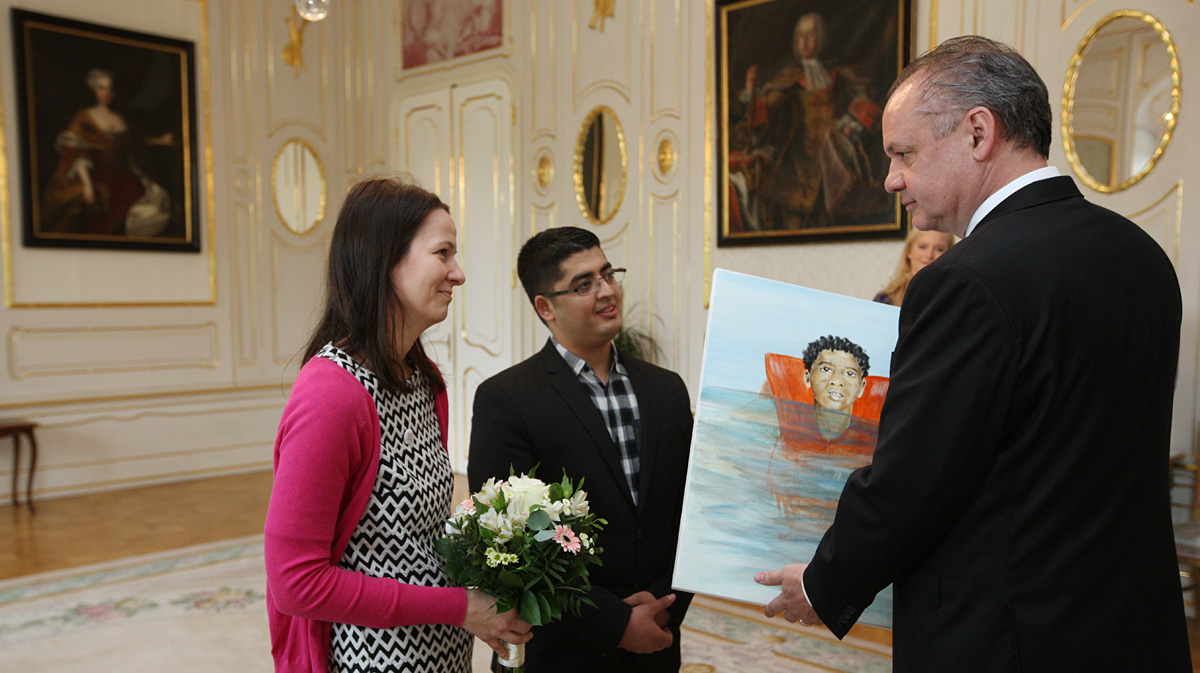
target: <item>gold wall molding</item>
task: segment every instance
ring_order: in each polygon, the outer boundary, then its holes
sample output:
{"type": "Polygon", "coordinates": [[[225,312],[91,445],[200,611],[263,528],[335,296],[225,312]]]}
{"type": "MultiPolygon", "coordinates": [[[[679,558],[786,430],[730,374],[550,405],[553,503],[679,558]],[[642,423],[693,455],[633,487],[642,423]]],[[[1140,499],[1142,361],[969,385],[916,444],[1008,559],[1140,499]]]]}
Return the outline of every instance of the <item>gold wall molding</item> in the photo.
{"type": "Polygon", "coordinates": [[[256,201],[233,205],[231,219],[234,229],[233,236],[238,244],[231,247],[231,257],[230,272],[232,285],[230,295],[233,306],[232,314],[238,366],[255,366],[258,360],[260,300],[259,287],[257,244],[259,232],[256,201]],[[248,282],[243,281],[243,272],[248,276],[248,282]]]}
{"type": "MultiPolygon", "coordinates": [[[[659,27],[657,12],[659,2],[656,0],[649,3],[650,18],[649,22],[650,42],[649,74],[650,82],[649,92],[650,102],[650,124],[654,124],[661,118],[683,119],[680,106],[685,94],[683,85],[686,79],[678,73],[672,73],[667,76],[667,86],[673,87],[674,105],[658,106],[658,96],[657,75],[659,68],[658,57],[659,47],[658,43],[659,27]]],[[[683,16],[680,6],[680,0],[674,0],[674,10],[671,14],[674,31],[674,53],[670,55],[663,67],[670,73],[671,66],[687,62],[683,51],[686,37],[681,20],[683,16]]]]}
{"type": "Polygon", "coordinates": [[[180,389],[162,390],[114,395],[103,395],[69,398],[34,400],[27,400],[17,403],[0,403],[0,409],[11,410],[42,409],[49,407],[61,407],[78,405],[87,406],[97,404],[151,399],[160,400],[166,397],[211,396],[269,391],[277,391],[284,399],[288,394],[292,384],[288,381],[270,384],[227,387],[203,387],[191,389],[180,389]]]}
{"type": "MultiPolygon", "coordinates": [[[[928,49],[932,50],[939,44],[938,39],[939,0],[929,0],[929,42],[928,49]]],[[[914,45],[915,43],[915,35],[914,37],[914,45]]]]}
{"type": "Polygon", "coordinates": [[[708,310],[710,306],[712,275],[712,238],[715,225],[714,214],[714,121],[713,95],[714,49],[714,0],[706,0],[705,25],[705,79],[704,102],[704,177],[703,210],[704,235],[703,240],[703,309],[708,310]]]}
{"type": "Polygon", "coordinates": [[[559,0],[534,0],[534,7],[531,12],[530,54],[531,64],[531,108],[530,112],[531,140],[536,141],[543,137],[553,140],[555,138],[554,127],[556,117],[557,79],[555,75],[556,35],[556,23],[559,0]],[[538,7],[544,7],[547,18],[545,22],[546,38],[546,54],[539,62],[538,53],[538,16],[543,13],[538,7]],[[538,96],[538,83],[545,83],[548,89],[547,95],[543,99],[538,96]],[[548,110],[543,118],[541,115],[543,101],[548,110]],[[539,127],[539,119],[544,119],[545,123],[539,127]]]}
{"type": "MultiPolygon", "coordinates": [[[[271,469],[273,461],[267,460],[208,468],[201,468],[190,470],[174,471],[167,473],[120,479],[101,480],[77,483],[69,486],[39,486],[37,490],[39,498],[51,496],[62,496],[81,493],[132,487],[196,479],[212,476],[219,476],[250,471],[271,469]]],[[[38,472],[49,471],[51,467],[40,467],[38,472]]]]}
{"type": "Polygon", "coordinates": [[[14,326],[9,329],[6,338],[8,372],[11,379],[24,379],[41,376],[89,375],[141,371],[161,371],[198,368],[215,369],[218,362],[217,325],[211,322],[191,325],[33,328],[14,326]]]}
{"type": "Polygon", "coordinates": [[[616,242],[631,231],[631,221],[625,221],[610,237],[605,238],[600,235],[607,227],[598,231],[594,231],[600,239],[602,246],[606,247],[616,242]]]}
{"type": "Polygon", "coordinates": [[[8,176],[6,138],[6,131],[4,121],[3,107],[0,103],[0,254],[3,258],[4,272],[3,276],[4,288],[4,301],[6,307],[13,307],[13,286],[12,259],[10,245],[10,210],[8,197],[11,187],[8,176]]]}
{"type": "Polygon", "coordinates": [[[254,67],[257,62],[255,48],[257,41],[265,30],[258,23],[260,5],[254,3],[239,3],[227,6],[223,14],[225,21],[221,28],[222,34],[226,36],[228,93],[233,100],[242,101],[242,105],[224,105],[224,116],[227,142],[225,146],[233,164],[245,166],[253,173],[257,172],[259,134],[254,127],[254,115],[244,108],[246,103],[255,100],[264,83],[255,81],[255,75],[261,70],[254,67]]]}
{"type": "MultiPolygon", "coordinates": [[[[39,430],[48,430],[74,428],[99,423],[127,423],[149,418],[172,419],[191,418],[236,413],[244,413],[256,411],[282,411],[286,401],[281,399],[275,403],[262,404],[253,406],[239,405],[235,407],[198,409],[189,411],[180,411],[144,410],[126,414],[108,413],[94,414],[68,421],[53,422],[39,421],[39,430]]],[[[90,461],[86,464],[99,464],[124,460],[136,459],[138,456],[127,456],[104,461],[90,461]]],[[[188,455],[191,451],[176,451],[158,455],[188,455]]],[[[258,446],[263,442],[252,442],[245,446],[258,446]]],[[[220,450],[225,447],[218,448],[205,450],[220,450]]],[[[63,466],[68,464],[58,464],[63,466]]]]}
{"type": "Polygon", "coordinates": [[[1094,2],[1094,0],[1061,0],[1060,13],[1060,31],[1064,31],[1084,9],[1094,2]]]}

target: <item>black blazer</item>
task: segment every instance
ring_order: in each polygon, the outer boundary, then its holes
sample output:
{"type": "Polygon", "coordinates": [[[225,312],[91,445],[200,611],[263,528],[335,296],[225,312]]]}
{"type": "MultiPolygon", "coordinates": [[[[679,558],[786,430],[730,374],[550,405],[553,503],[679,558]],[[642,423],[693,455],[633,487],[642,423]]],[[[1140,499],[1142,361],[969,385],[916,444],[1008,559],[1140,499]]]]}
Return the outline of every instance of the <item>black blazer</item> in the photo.
{"type": "Polygon", "coordinates": [[[591,567],[593,610],[584,607],[583,615],[535,629],[526,649],[526,672],[533,673],[545,671],[618,672],[634,671],[675,673],[680,667],[679,627],[692,595],[678,592],[671,610],[674,646],[651,655],[636,655],[617,648],[631,610],[621,599],[643,589],[661,597],[670,591],[693,420],[686,386],[677,374],[622,354],[638,402],[641,420],[639,504],[635,509],[619,459],[619,452],[587,390],[549,340],[541,352],[483,382],[475,393],[468,467],[469,485],[474,492],[490,477],[508,478],[511,467],[518,475],[537,465],[537,476],[547,481],[561,479],[564,471],[575,483],[583,479],[592,511],[608,521],[598,538],[603,566],[591,567]]]}
{"type": "Polygon", "coordinates": [[[851,474],[835,517],[804,577],[807,593],[819,615],[835,634],[842,637],[879,590],[894,582],[894,670],[898,673],[1101,671],[1187,672],[1191,669],[1168,499],[1168,462],[1173,394],[1180,336],[1181,296],[1173,266],[1157,243],[1127,219],[1084,200],[1069,176],[1029,184],[999,204],[968,237],[914,277],[902,306],[898,338],[873,464],[851,474]]]}

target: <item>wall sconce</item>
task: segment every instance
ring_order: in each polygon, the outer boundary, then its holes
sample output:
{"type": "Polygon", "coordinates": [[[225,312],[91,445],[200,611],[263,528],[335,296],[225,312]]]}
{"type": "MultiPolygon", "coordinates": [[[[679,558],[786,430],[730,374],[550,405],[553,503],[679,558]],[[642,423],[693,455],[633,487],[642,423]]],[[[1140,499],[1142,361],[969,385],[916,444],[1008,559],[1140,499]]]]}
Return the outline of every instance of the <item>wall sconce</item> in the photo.
{"type": "Polygon", "coordinates": [[[281,57],[286,64],[294,68],[296,77],[300,76],[300,71],[308,69],[302,58],[301,50],[303,45],[303,32],[308,23],[323,20],[329,13],[329,0],[295,0],[290,15],[286,20],[289,33],[289,43],[282,51],[281,57]]]}
{"type": "Polygon", "coordinates": [[[309,22],[314,22],[322,20],[328,15],[329,9],[329,0],[295,0],[295,7],[300,17],[309,22]]]}

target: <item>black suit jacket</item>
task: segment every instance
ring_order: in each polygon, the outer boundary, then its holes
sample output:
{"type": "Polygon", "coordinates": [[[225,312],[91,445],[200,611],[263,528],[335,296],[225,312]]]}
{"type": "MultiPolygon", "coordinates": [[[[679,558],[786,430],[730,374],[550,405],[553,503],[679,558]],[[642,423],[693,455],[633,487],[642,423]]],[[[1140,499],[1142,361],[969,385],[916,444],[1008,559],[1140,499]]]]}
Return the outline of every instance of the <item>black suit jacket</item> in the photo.
{"type": "Polygon", "coordinates": [[[619,452],[588,392],[549,340],[541,352],[483,382],[475,393],[468,467],[469,486],[476,491],[489,477],[508,478],[511,468],[519,475],[537,465],[537,477],[553,481],[565,474],[576,482],[583,478],[592,511],[608,521],[598,538],[603,565],[591,569],[593,610],[585,607],[582,615],[537,628],[526,649],[527,673],[548,671],[617,672],[635,671],[673,673],[680,667],[679,626],[692,596],[679,592],[671,609],[674,646],[651,655],[635,655],[617,648],[631,610],[621,599],[644,589],[659,597],[671,592],[671,583],[693,420],[687,390],[678,374],[622,354],[638,402],[641,420],[639,504],[635,508],[620,463],[619,452]]]}
{"type": "Polygon", "coordinates": [[[840,638],[883,587],[894,582],[894,670],[898,672],[1191,671],[1168,499],[1168,461],[1173,392],[1180,336],[1181,297],[1173,266],[1158,244],[1127,219],[1085,201],[1068,176],[1029,184],[999,204],[968,237],[915,276],[905,297],[873,464],[853,473],[844,489],[836,515],[804,577],[807,594],[821,618],[840,638]]]}

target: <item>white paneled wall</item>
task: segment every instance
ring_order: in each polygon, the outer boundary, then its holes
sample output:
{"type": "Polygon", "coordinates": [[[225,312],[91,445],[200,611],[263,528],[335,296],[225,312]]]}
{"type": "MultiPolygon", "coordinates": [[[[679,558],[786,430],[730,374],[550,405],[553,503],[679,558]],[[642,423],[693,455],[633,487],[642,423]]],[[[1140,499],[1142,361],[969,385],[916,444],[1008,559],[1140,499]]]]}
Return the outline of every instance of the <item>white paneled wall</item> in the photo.
{"type": "MultiPolygon", "coordinates": [[[[326,243],[346,186],[377,172],[411,171],[447,201],[457,224],[467,284],[457,292],[450,319],[426,336],[451,383],[455,465],[464,466],[471,397],[480,380],[539,349],[546,335],[512,276],[517,249],[531,234],[553,226],[580,225],[596,232],[614,264],[630,268],[625,284],[629,321],[651,332],[665,349],[665,365],[681,372],[695,396],[698,385],[709,273],[721,267],[868,299],[883,285],[897,262],[901,242],[852,242],[717,248],[714,241],[713,3],[678,0],[617,0],[612,16],[597,22],[593,0],[503,0],[505,40],[498,49],[409,71],[400,65],[402,1],[338,0],[327,20],[303,28],[300,70],[283,63],[291,3],[229,0],[38,0],[36,10],[195,42],[203,251],[198,255],[31,249],[22,246],[17,114],[12,66],[0,67],[0,183],[5,191],[3,264],[6,304],[0,311],[0,417],[21,416],[43,423],[37,488],[46,496],[268,467],[274,429],[320,299],[326,243]],[[576,203],[572,170],[580,124],[597,105],[613,110],[625,134],[627,182],[620,207],[607,224],[589,223],[576,203]],[[311,146],[327,180],[325,216],[309,233],[296,234],[283,225],[272,200],[271,167],[279,150],[293,138],[311,146]]],[[[1185,309],[1182,359],[1176,399],[1175,444],[1191,451],[1200,407],[1200,232],[1192,224],[1200,138],[1187,74],[1200,69],[1196,48],[1181,38],[1200,26],[1196,4],[1176,0],[1134,2],[1157,17],[1175,37],[1184,74],[1183,106],[1171,145],[1148,178],[1119,194],[1084,193],[1143,225],[1174,258],[1183,286],[1185,309]]],[[[915,43],[919,52],[953,35],[978,32],[1014,45],[1037,66],[1050,88],[1056,116],[1069,60],[1087,29],[1126,4],[1113,0],[940,0],[915,3],[915,43]]],[[[0,54],[12,53],[9,13],[0,11],[0,54]]],[[[1058,127],[1050,161],[1069,173],[1058,127]]],[[[10,484],[7,462],[0,462],[0,501],[10,484]]]]}

